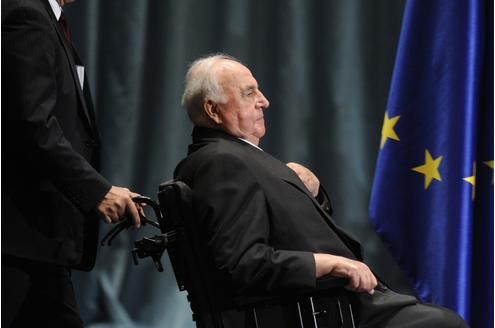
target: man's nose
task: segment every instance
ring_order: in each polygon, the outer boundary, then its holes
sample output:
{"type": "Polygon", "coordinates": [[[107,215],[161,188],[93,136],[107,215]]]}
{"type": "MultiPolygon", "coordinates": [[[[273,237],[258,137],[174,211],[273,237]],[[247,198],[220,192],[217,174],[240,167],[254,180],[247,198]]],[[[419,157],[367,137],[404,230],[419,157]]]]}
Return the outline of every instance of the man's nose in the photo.
{"type": "Polygon", "coordinates": [[[260,90],[259,93],[259,100],[258,100],[260,107],[262,107],[264,109],[268,108],[270,104],[268,100],[263,94],[260,90]]]}

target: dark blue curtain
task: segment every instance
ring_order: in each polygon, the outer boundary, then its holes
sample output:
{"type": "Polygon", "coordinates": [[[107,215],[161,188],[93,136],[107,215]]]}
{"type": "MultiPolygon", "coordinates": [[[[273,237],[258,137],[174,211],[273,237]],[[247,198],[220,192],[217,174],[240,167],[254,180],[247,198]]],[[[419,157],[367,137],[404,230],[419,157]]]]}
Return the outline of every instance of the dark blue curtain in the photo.
{"type": "MultiPolygon", "coordinates": [[[[74,40],[84,61],[90,80],[103,140],[103,168],[105,176],[114,184],[128,187],[155,198],[158,184],[171,178],[175,165],[185,155],[191,128],[180,102],[184,76],[189,62],[199,56],[213,52],[226,52],[237,57],[249,66],[272,105],[266,112],[267,133],[260,146],[282,160],[299,162],[311,168],[331,193],[335,209],[335,220],[359,237],[366,249],[368,261],[383,278],[398,289],[408,290],[408,285],[369,225],[367,211],[375,162],[379,146],[381,128],[405,1],[389,0],[362,1],[296,0],[206,0],[202,1],[184,0],[79,0],[64,7],[70,22],[74,40]]],[[[133,241],[152,229],[121,234],[110,248],[100,248],[96,268],[90,273],[74,273],[75,286],[86,325],[93,327],[193,327],[184,293],[179,293],[166,256],[162,258],[166,268],[164,273],[158,273],[150,260],[134,267],[129,254],[133,241]]],[[[102,234],[109,228],[102,225],[102,234]]]]}

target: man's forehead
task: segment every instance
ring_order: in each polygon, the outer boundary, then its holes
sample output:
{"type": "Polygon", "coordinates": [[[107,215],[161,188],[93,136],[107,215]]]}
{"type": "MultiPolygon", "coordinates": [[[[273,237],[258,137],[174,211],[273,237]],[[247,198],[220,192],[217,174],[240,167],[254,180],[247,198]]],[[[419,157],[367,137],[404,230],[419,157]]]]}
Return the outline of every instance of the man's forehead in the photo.
{"type": "Polygon", "coordinates": [[[244,89],[245,88],[257,87],[257,82],[248,68],[240,63],[230,60],[223,60],[217,68],[219,76],[225,81],[222,82],[229,84],[235,82],[237,86],[244,89]]]}
{"type": "Polygon", "coordinates": [[[232,72],[238,74],[247,74],[251,75],[251,72],[248,67],[245,66],[241,63],[232,60],[226,59],[221,59],[217,64],[217,66],[218,70],[226,72],[232,72]]]}

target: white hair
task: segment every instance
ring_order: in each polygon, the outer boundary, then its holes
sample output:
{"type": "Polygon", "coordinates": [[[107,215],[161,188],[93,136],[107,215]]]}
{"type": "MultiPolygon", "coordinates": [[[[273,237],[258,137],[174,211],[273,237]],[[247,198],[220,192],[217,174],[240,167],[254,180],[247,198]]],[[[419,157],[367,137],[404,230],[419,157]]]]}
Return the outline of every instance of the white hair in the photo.
{"type": "Polygon", "coordinates": [[[223,103],[226,101],[224,91],[218,80],[218,76],[215,73],[214,68],[219,61],[226,60],[240,62],[239,60],[229,55],[220,53],[221,54],[214,54],[199,58],[192,62],[186,74],[184,91],[181,103],[186,109],[190,119],[194,124],[203,113],[202,106],[206,98],[217,103],[223,103]]]}

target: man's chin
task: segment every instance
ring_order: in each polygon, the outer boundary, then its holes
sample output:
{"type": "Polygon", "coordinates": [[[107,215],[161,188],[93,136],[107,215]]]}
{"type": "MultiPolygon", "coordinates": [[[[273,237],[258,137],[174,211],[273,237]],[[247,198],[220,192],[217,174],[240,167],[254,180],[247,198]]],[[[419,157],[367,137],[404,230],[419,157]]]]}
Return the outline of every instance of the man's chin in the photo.
{"type": "Polygon", "coordinates": [[[255,135],[260,138],[264,136],[266,131],[266,129],[264,123],[264,119],[261,119],[262,125],[261,124],[256,127],[255,130],[255,135]]]}

